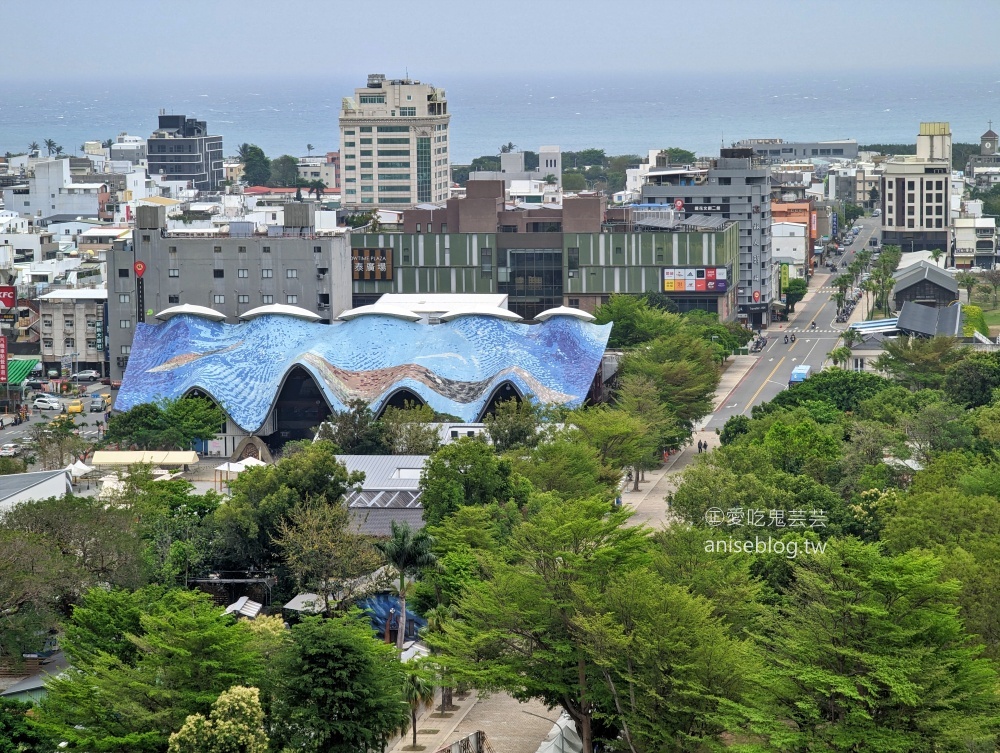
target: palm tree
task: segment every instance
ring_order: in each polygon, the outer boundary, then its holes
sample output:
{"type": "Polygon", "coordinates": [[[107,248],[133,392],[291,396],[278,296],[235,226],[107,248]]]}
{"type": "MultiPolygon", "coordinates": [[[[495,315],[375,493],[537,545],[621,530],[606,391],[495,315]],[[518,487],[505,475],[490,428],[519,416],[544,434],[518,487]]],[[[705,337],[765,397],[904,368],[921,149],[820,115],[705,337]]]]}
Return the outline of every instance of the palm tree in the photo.
{"type": "Polygon", "coordinates": [[[980,282],[977,276],[969,272],[961,272],[956,275],[955,280],[960,287],[965,288],[968,294],[968,301],[971,305],[972,299],[972,291],[980,282]]]}
{"type": "Polygon", "coordinates": [[[49,156],[51,156],[57,145],[53,139],[45,139],[43,143],[46,149],[49,156]]]}
{"type": "Polygon", "coordinates": [[[937,265],[939,261],[944,254],[942,250],[937,248],[930,251],[930,255],[935,265],[937,265]]]}
{"type": "Polygon", "coordinates": [[[105,148],[110,149],[114,143],[113,139],[108,138],[103,141],[102,142],[102,147],[105,148]]]}
{"type": "Polygon", "coordinates": [[[502,153],[510,153],[515,151],[517,147],[513,142],[508,142],[508,143],[500,146],[499,151],[502,153]]]}
{"type": "Polygon", "coordinates": [[[434,697],[434,687],[420,674],[416,672],[409,672],[404,680],[403,693],[403,698],[410,708],[412,733],[412,748],[417,749],[417,715],[419,711],[433,703],[434,697]]]}
{"type": "Polygon", "coordinates": [[[841,337],[844,342],[844,347],[851,349],[854,345],[859,343],[862,341],[863,337],[860,331],[849,328],[842,333],[841,337]]]}
{"type": "Polygon", "coordinates": [[[311,157],[311,152],[313,151],[314,147],[311,143],[306,145],[306,149],[307,147],[307,152],[311,157]]]}
{"type": "Polygon", "coordinates": [[[242,162],[246,161],[250,154],[251,146],[249,143],[244,142],[238,147],[237,154],[239,158],[242,162]]]}
{"type": "Polygon", "coordinates": [[[400,606],[399,625],[397,637],[397,648],[402,651],[405,636],[406,614],[407,575],[414,574],[436,562],[436,558],[431,551],[433,540],[425,530],[414,533],[407,523],[398,524],[393,520],[390,539],[376,543],[387,564],[395,568],[399,576],[399,594],[400,606]]]}
{"type": "Polygon", "coordinates": [[[309,193],[315,193],[317,201],[320,201],[326,188],[325,183],[319,179],[311,181],[308,185],[309,193]]]}
{"type": "Polygon", "coordinates": [[[37,142],[33,141],[29,144],[28,150],[30,155],[30,153],[40,150],[39,149],[39,145],[37,142]]]}
{"type": "Polygon", "coordinates": [[[54,147],[54,152],[56,156],[58,156],[62,154],[64,150],[62,146],[58,145],[54,147]]]}
{"type": "Polygon", "coordinates": [[[836,367],[837,366],[844,363],[844,368],[846,368],[851,356],[851,351],[846,347],[841,346],[829,351],[828,356],[836,367]]]}
{"type": "Polygon", "coordinates": [[[554,185],[558,182],[556,176],[552,174],[549,174],[544,177],[544,182],[548,185],[554,185]]]}

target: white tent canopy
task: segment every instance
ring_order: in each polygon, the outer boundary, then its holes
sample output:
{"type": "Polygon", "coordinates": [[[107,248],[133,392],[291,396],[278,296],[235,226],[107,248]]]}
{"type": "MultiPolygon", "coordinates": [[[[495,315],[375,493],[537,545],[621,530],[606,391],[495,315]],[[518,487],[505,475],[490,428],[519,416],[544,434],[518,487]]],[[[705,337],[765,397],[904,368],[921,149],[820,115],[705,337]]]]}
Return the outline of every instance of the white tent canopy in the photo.
{"type": "Polygon", "coordinates": [[[545,321],[550,318],[557,316],[567,316],[590,322],[595,321],[595,317],[589,313],[579,309],[563,306],[559,306],[541,312],[534,317],[536,321],[545,321]]]}
{"type": "Polygon", "coordinates": [[[421,316],[410,311],[400,308],[377,304],[373,304],[346,310],[340,314],[337,318],[344,321],[348,321],[362,316],[371,315],[379,315],[402,319],[410,321],[419,321],[421,316]]]}
{"type": "Polygon", "coordinates": [[[214,321],[224,321],[227,316],[213,309],[207,307],[190,304],[181,304],[181,305],[170,307],[156,314],[156,319],[167,320],[174,316],[181,315],[190,315],[210,319],[214,321]]]}
{"type": "Polygon", "coordinates": [[[310,321],[320,321],[322,317],[306,309],[296,306],[285,304],[269,304],[252,309],[240,315],[240,319],[249,320],[262,316],[269,315],[281,315],[304,319],[310,321]]]}
{"type": "Polygon", "coordinates": [[[77,461],[67,466],[66,470],[75,478],[77,478],[87,474],[95,469],[87,465],[80,460],[77,461]]]}

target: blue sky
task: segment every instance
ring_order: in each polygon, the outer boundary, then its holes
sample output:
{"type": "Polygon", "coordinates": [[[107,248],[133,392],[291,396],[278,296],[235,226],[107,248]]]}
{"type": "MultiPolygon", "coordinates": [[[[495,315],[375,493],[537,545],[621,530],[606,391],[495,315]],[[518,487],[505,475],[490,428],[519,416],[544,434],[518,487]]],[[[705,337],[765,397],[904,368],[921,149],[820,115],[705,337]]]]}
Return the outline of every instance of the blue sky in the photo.
{"type": "Polygon", "coordinates": [[[383,0],[372,4],[325,0],[105,0],[95,5],[73,0],[7,0],[1,5],[8,38],[17,40],[0,70],[0,79],[10,77],[20,82],[100,76],[103,81],[141,76],[267,77],[336,74],[358,77],[373,71],[430,79],[436,75],[634,73],[637,77],[731,72],[742,75],[757,69],[763,77],[782,71],[817,69],[826,72],[953,70],[997,67],[995,4],[977,0],[826,0],[682,0],[678,2],[613,3],[606,0],[383,0]]]}

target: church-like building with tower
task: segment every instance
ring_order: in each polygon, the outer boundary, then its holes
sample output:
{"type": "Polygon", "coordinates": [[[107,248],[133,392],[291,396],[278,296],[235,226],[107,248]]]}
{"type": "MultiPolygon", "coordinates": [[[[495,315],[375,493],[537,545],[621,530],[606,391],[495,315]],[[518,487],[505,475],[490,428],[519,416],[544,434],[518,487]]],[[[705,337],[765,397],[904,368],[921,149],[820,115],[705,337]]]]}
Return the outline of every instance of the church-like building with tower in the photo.
{"type": "Polygon", "coordinates": [[[980,154],[970,156],[966,166],[966,178],[979,188],[987,188],[1000,183],[1000,155],[997,148],[998,134],[992,130],[992,121],[990,121],[988,130],[980,138],[980,154]]]}

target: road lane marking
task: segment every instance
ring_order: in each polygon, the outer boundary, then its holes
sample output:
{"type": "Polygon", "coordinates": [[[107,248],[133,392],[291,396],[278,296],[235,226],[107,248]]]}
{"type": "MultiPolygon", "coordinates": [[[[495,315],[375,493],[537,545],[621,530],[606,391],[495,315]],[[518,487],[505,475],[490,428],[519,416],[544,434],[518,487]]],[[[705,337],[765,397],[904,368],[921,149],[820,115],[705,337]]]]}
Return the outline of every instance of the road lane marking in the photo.
{"type": "Polygon", "coordinates": [[[748,402],[746,407],[742,413],[744,414],[752,408],[757,398],[774,375],[785,359],[783,356],[775,366],[773,370],[769,373],[765,380],[760,387],[754,394],[748,402]]]}

